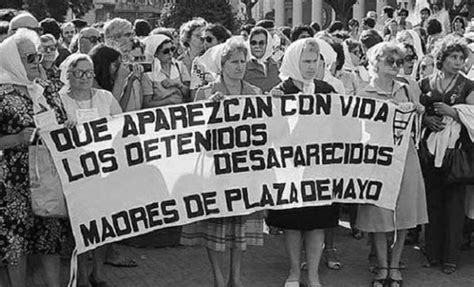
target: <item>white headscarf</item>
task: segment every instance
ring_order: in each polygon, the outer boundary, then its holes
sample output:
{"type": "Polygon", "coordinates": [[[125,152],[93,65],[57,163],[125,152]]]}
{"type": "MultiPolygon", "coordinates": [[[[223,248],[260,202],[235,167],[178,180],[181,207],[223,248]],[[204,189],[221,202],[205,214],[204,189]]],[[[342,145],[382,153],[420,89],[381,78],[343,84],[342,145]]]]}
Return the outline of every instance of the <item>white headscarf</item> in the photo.
{"type": "Polygon", "coordinates": [[[303,83],[303,92],[306,93],[313,94],[315,87],[313,79],[304,79],[299,68],[299,64],[302,52],[305,45],[307,41],[313,41],[317,43],[314,38],[307,38],[303,39],[300,39],[290,44],[285,51],[281,67],[279,77],[283,80],[287,80],[289,77],[302,83],[303,83]]]}
{"type": "Polygon", "coordinates": [[[9,84],[21,86],[26,86],[29,96],[32,100],[34,113],[36,114],[42,111],[51,109],[47,103],[43,95],[44,89],[41,85],[36,82],[36,78],[33,82],[28,79],[26,71],[21,59],[15,39],[14,35],[4,40],[0,45],[0,63],[0,84],[9,84]]]}
{"type": "Polygon", "coordinates": [[[265,51],[263,56],[259,59],[254,56],[251,52],[250,44],[251,38],[252,37],[249,37],[248,42],[249,46],[250,58],[252,60],[254,60],[263,67],[266,76],[267,72],[266,63],[268,59],[272,57],[274,48],[273,39],[271,35],[268,31],[269,30],[264,29],[264,31],[266,35],[267,42],[265,51]]]}
{"type": "MultiPolygon", "coordinates": [[[[157,35],[151,35],[144,39],[145,47],[145,56],[150,59],[153,59],[152,67],[152,71],[148,74],[152,81],[156,81],[159,82],[165,79],[163,74],[161,73],[161,69],[162,69],[160,60],[156,57],[154,57],[155,53],[159,46],[163,44],[163,42],[168,41],[172,42],[172,39],[164,35],[159,34],[157,35]]],[[[170,71],[170,75],[169,75],[171,79],[179,78],[180,76],[179,70],[177,69],[175,65],[172,65],[170,71]]]]}
{"type": "Polygon", "coordinates": [[[319,38],[315,38],[318,44],[320,51],[320,53],[324,59],[324,60],[326,64],[326,69],[329,70],[331,66],[337,59],[337,54],[334,50],[331,45],[324,40],[319,38]]]}
{"type": "Polygon", "coordinates": [[[221,43],[208,49],[199,59],[200,64],[201,64],[205,67],[205,71],[209,73],[211,73],[215,76],[219,75],[222,71],[221,58],[223,50],[225,46],[225,43],[221,43]]]}
{"type": "Polygon", "coordinates": [[[370,81],[369,80],[369,74],[365,67],[361,66],[360,65],[356,67],[353,63],[352,61],[350,52],[347,43],[344,41],[342,44],[345,58],[345,62],[342,69],[347,70],[353,72],[357,72],[362,80],[366,82],[370,81]]]}

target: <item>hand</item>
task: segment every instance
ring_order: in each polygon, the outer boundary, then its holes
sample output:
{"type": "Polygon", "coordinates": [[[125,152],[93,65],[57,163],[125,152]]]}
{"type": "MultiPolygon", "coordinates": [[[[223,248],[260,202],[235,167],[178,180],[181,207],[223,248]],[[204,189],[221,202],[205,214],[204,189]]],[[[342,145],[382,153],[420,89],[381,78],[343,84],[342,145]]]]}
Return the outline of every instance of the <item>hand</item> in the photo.
{"type": "Polygon", "coordinates": [[[212,95],[211,94],[210,100],[215,101],[220,101],[225,99],[225,95],[222,93],[218,91],[219,92],[217,92],[212,95]]]}
{"type": "Polygon", "coordinates": [[[442,116],[449,116],[453,118],[456,118],[457,113],[456,112],[453,108],[446,104],[442,102],[435,102],[437,103],[433,103],[434,111],[437,115],[442,116]]]}
{"type": "Polygon", "coordinates": [[[19,133],[17,135],[17,141],[18,145],[25,146],[27,146],[31,144],[35,138],[37,129],[35,128],[29,127],[24,129],[19,133]]]}
{"type": "Polygon", "coordinates": [[[444,129],[445,127],[445,123],[442,122],[442,118],[437,116],[427,116],[423,118],[423,123],[426,127],[435,132],[438,132],[444,129]]]}
{"type": "Polygon", "coordinates": [[[132,71],[129,75],[130,79],[133,80],[137,79],[141,79],[142,75],[144,71],[144,70],[143,66],[137,63],[133,63],[132,66],[132,71]]]}
{"type": "Polygon", "coordinates": [[[270,91],[270,95],[274,97],[280,97],[284,95],[284,92],[282,90],[278,89],[273,89],[270,91]]]}
{"type": "Polygon", "coordinates": [[[72,120],[67,120],[64,124],[65,127],[70,129],[77,125],[77,122],[72,120]]]}
{"type": "Polygon", "coordinates": [[[417,104],[416,102],[415,107],[417,114],[421,114],[420,115],[424,113],[425,112],[425,108],[422,104],[418,103],[417,104]]]}

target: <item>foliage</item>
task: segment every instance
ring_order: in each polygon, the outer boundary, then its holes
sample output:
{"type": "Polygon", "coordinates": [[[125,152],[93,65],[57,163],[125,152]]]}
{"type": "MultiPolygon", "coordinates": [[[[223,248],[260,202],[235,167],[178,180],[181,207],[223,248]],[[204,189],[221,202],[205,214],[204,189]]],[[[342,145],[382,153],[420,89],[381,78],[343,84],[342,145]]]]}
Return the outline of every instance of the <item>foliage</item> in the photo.
{"type": "Polygon", "coordinates": [[[54,18],[62,23],[69,7],[71,8],[76,17],[80,17],[93,8],[93,0],[71,0],[67,1],[63,0],[2,0],[0,4],[0,8],[8,8],[21,9],[26,10],[33,14],[39,21],[45,18],[50,17],[54,18]]]}
{"type": "Polygon", "coordinates": [[[167,11],[163,11],[160,21],[162,26],[167,27],[173,27],[178,29],[181,25],[195,17],[201,17],[209,22],[221,24],[231,31],[234,32],[239,29],[239,22],[236,18],[231,6],[226,0],[180,0],[167,11]]]}

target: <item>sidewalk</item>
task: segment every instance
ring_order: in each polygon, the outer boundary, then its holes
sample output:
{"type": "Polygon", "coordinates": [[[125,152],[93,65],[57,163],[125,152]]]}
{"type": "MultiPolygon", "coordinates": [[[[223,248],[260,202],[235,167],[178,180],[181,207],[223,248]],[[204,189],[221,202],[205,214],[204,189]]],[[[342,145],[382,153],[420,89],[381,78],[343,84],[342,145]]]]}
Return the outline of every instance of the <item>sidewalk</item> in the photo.
{"type": "MultiPolygon", "coordinates": [[[[106,278],[111,286],[130,287],[207,287],[212,286],[212,276],[205,248],[185,247],[142,249],[120,245],[119,248],[124,256],[135,259],[139,266],[135,268],[118,268],[106,266],[106,278]]],[[[266,235],[264,247],[250,247],[244,255],[242,271],[243,277],[243,283],[245,287],[281,287],[286,279],[288,266],[282,235],[276,236],[266,235]]],[[[356,286],[369,286],[372,279],[372,274],[368,272],[368,262],[367,258],[369,251],[365,238],[359,241],[352,238],[348,230],[341,227],[336,231],[336,244],[341,261],[344,265],[342,269],[338,271],[329,270],[322,262],[320,268],[320,273],[323,286],[331,287],[356,286]]],[[[474,249],[462,252],[461,262],[457,272],[452,275],[445,275],[438,269],[428,269],[422,267],[423,257],[421,253],[412,246],[406,246],[402,258],[408,267],[403,272],[404,286],[429,287],[469,287],[474,286],[474,249]]],[[[44,287],[37,273],[35,287],[44,287]]],[[[67,279],[65,275],[63,281],[65,286],[67,279]]]]}

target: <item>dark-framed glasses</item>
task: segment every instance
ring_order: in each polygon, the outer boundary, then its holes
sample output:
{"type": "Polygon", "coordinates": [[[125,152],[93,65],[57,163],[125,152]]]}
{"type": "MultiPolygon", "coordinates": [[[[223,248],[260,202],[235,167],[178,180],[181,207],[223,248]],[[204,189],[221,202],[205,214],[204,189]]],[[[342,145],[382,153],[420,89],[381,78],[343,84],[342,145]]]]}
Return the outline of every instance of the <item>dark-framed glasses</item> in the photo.
{"type": "Polygon", "coordinates": [[[251,40],[250,43],[251,46],[256,46],[256,45],[260,46],[264,46],[266,44],[264,40],[258,41],[254,40],[251,40]]]}
{"type": "Polygon", "coordinates": [[[72,71],[68,71],[76,78],[83,78],[85,74],[86,78],[91,78],[95,76],[94,71],[90,70],[70,70],[72,71]]]}
{"type": "MultiPolygon", "coordinates": [[[[173,45],[172,47],[164,49],[161,51],[159,52],[166,55],[167,54],[169,54],[174,52],[176,48],[173,45]]],[[[157,54],[154,55],[157,56],[157,54]]]]}
{"type": "Polygon", "coordinates": [[[392,57],[388,57],[386,58],[385,59],[385,63],[390,66],[394,66],[395,63],[396,67],[400,68],[404,63],[404,59],[396,59],[392,57]]]}
{"type": "Polygon", "coordinates": [[[57,51],[57,47],[56,44],[52,44],[54,45],[45,46],[41,46],[40,50],[42,50],[42,52],[47,53],[53,52],[57,51]]]}
{"type": "Polygon", "coordinates": [[[24,57],[29,65],[30,64],[41,62],[43,58],[43,55],[40,53],[34,52],[36,53],[26,54],[24,57]]]}
{"type": "Polygon", "coordinates": [[[92,43],[90,44],[95,44],[101,41],[101,38],[96,36],[91,36],[87,37],[85,36],[80,37],[86,39],[92,43]]]}
{"type": "Polygon", "coordinates": [[[405,56],[404,60],[405,62],[409,62],[418,60],[418,57],[415,55],[409,55],[405,56]]]}
{"type": "Polygon", "coordinates": [[[204,41],[208,43],[212,43],[214,39],[213,37],[207,36],[203,38],[204,41]]]}

